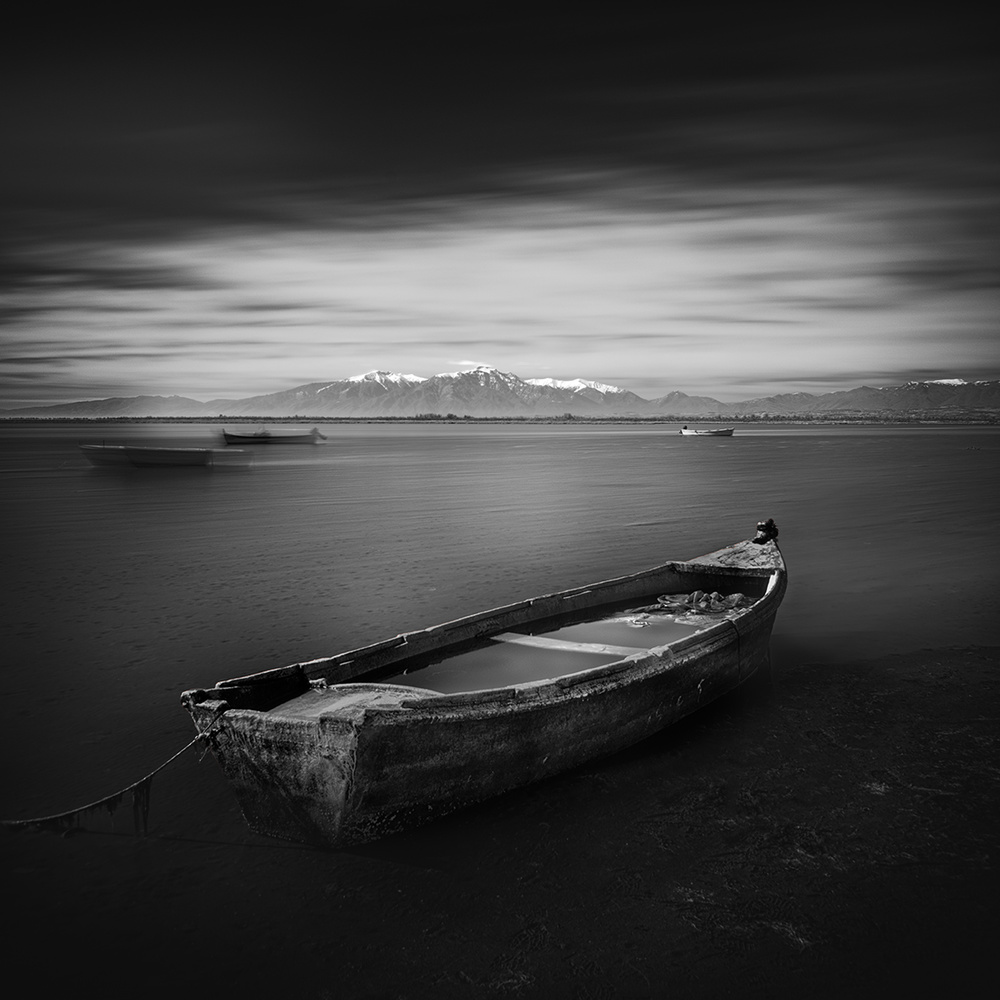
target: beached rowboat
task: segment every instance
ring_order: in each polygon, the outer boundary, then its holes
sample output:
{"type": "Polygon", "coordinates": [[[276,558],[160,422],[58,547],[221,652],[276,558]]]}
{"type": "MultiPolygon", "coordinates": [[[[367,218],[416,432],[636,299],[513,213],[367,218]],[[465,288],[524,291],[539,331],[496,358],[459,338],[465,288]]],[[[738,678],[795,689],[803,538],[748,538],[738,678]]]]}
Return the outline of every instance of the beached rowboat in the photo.
{"type": "Polygon", "coordinates": [[[327,847],[368,841],[626,748],[703,706],[755,674],[768,660],[769,635],[787,584],[773,521],[759,524],[757,537],[699,557],[486,611],[338,655],[219,682],[214,688],[186,691],[181,698],[233,786],[249,826],[257,833],[327,847]],[[491,670],[503,659],[526,679],[499,686],[491,670]],[[452,671],[451,694],[421,681],[425,671],[452,671]]]}

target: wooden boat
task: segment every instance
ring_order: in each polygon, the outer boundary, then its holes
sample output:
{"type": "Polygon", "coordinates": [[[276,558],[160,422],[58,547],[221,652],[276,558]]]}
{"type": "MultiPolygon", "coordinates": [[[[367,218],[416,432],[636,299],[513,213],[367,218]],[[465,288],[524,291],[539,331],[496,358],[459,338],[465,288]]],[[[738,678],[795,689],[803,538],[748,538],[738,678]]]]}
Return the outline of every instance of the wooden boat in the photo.
{"type": "Polygon", "coordinates": [[[701,430],[690,429],[685,425],[680,431],[680,435],[691,436],[702,436],[725,437],[733,436],[734,428],[709,429],[701,430]]]}
{"type": "Polygon", "coordinates": [[[337,655],[218,682],[214,688],[186,691],[181,699],[232,784],[249,827],[259,834],[326,847],[369,841],[626,748],[712,701],[755,674],[768,660],[769,636],[787,584],[774,521],[759,524],[757,536],[692,560],[666,563],[637,573],[496,608],[337,655]],[[452,694],[420,685],[424,670],[460,668],[464,660],[470,673],[452,694]],[[497,687],[492,675],[475,677],[497,655],[519,663],[526,680],[497,687]],[[675,634],[686,618],[687,633],[675,634]]]}
{"type": "MultiPolygon", "coordinates": [[[[198,447],[168,447],[129,445],[80,444],[79,448],[92,464],[103,467],[113,466],[120,467],[213,467],[220,454],[213,449],[198,447]]],[[[232,464],[231,457],[234,453],[224,453],[228,465],[232,464]]]]}
{"type": "Polygon", "coordinates": [[[317,427],[313,427],[309,432],[301,433],[276,433],[265,429],[255,432],[247,433],[229,432],[223,429],[223,435],[227,445],[236,444],[314,444],[321,440],[326,440],[326,436],[319,432],[317,427]]]}

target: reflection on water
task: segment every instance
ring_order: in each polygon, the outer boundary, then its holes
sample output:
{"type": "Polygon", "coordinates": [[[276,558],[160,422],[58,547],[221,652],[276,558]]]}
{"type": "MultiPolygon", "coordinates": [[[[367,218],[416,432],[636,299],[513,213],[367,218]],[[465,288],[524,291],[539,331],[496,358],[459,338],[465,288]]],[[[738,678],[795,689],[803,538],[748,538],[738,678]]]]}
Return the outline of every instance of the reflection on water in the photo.
{"type": "Polygon", "coordinates": [[[553,649],[533,649],[527,655],[522,647],[503,641],[490,641],[479,648],[433,663],[419,669],[381,678],[386,683],[406,685],[443,693],[476,691],[558,677],[612,662],[620,657],[607,653],[553,649]]]}
{"type": "Polygon", "coordinates": [[[476,691],[560,677],[617,661],[630,654],[644,651],[690,635],[715,622],[706,619],[700,626],[678,622],[668,615],[616,614],[598,620],[545,629],[529,627],[500,635],[471,650],[378,679],[384,683],[402,684],[444,693],[476,691]]]}

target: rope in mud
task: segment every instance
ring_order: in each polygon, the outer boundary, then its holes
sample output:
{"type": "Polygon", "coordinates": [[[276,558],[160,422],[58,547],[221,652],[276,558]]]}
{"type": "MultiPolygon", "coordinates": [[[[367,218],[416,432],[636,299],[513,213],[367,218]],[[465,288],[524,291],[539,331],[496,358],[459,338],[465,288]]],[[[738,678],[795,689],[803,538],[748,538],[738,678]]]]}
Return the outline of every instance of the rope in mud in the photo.
{"type": "Polygon", "coordinates": [[[112,817],[126,795],[131,793],[135,834],[147,832],[151,785],[153,777],[197,743],[207,737],[222,717],[221,713],[209,727],[176,753],[142,778],[120,790],[108,796],[72,810],[48,816],[19,820],[0,820],[0,828],[13,829],[25,829],[29,828],[65,832],[78,827],[82,816],[105,809],[112,817]]]}

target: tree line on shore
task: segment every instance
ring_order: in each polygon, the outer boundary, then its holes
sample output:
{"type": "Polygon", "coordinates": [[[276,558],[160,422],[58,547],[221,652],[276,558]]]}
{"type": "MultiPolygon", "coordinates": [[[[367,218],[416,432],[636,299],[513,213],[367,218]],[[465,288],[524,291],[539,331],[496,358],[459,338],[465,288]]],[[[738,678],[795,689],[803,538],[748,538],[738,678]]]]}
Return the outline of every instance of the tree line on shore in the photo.
{"type": "Polygon", "coordinates": [[[328,424],[458,423],[515,424],[636,424],[725,423],[729,425],[746,424],[805,424],[828,425],[871,424],[1000,424],[1000,412],[987,410],[979,412],[947,412],[925,411],[910,413],[876,413],[854,412],[786,415],[767,413],[719,416],[703,415],[696,417],[681,415],[632,416],[624,415],[583,416],[569,413],[555,416],[485,416],[427,413],[410,416],[372,416],[338,417],[309,415],[277,416],[229,416],[220,413],[217,417],[193,416],[127,416],[73,417],[0,415],[0,421],[36,424],[116,424],[149,423],[198,424],[214,423],[255,424],[323,423],[328,424]]]}

